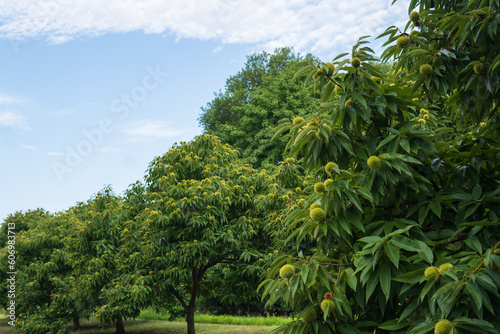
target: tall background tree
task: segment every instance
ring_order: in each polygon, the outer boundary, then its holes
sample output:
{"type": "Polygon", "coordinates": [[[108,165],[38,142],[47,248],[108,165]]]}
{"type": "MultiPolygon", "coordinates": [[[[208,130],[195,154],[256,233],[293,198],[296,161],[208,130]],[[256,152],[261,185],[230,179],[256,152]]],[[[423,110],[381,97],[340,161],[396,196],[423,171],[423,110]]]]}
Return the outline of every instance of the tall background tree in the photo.
{"type": "Polygon", "coordinates": [[[239,150],[240,156],[244,163],[250,163],[255,168],[274,168],[278,162],[284,160],[283,152],[289,137],[286,135],[272,142],[270,140],[274,133],[274,129],[278,121],[286,117],[292,117],[311,114],[315,109],[318,99],[312,92],[312,85],[304,86],[303,82],[297,81],[290,83],[296,71],[293,65],[302,60],[314,58],[310,55],[302,56],[295,54],[291,48],[280,48],[272,54],[264,52],[248,56],[245,66],[239,73],[227,79],[225,91],[217,94],[214,99],[203,108],[199,121],[205,133],[218,136],[223,143],[227,143],[239,150]]]}

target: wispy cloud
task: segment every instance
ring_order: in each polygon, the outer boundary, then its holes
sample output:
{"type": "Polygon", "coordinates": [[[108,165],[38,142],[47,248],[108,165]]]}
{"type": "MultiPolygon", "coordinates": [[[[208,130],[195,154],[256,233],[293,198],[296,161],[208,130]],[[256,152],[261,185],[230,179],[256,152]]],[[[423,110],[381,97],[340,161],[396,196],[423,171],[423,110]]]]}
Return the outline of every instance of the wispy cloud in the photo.
{"type": "Polygon", "coordinates": [[[48,152],[47,155],[50,156],[63,156],[64,154],[65,153],[54,151],[52,152],[48,152]]]}
{"type": "Polygon", "coordinates": [[[121,149],[113,147],[100,147],[96,148],[96,151],[103,153],[114,153],[121,152],[121,149]]]}
{"type": "Polygon", "coordinates": [[[21,148],[22,147],[26,149],[33,150],[38,150],[38,148],[34,146],[23,144],[21,144],[21,148]]]}
{"type": "Polygon", "coordinates": [[[30,131],[31,129],[25,117],[17,114],[18,113],[12,112],[0,112],[0,126],[17,128],[26,131],[30,131]]]}
{"type": "Polygon", "coordinates": [[[144,120],[142,121],[138,121],[124,131],[130,136],[128,140],[132,142],[143,141],[147,141],[164,138],[184,136],[195,132],[195,129],[190,127],[186,128],[177,128],[169,125],[165,122],[148,120],[144,120]]]}
{"type": "Polygon", "coordinates": [[[219,52],[222,51],[223,47],[224,46],[220,45],[213,49],[213,51],[212,51],[214,54],[219,52]]]}
{"type": "Polygon", "coordinates": [[[27,102],[27,100],[23,99],[22,99],[18,97],[3,93],[0,93],[0,105],[17,104],[27,102]]]}
{"type": "Polygon", "coordinates": [[[277,46],[293,46],[299,51],[310,51],[316,53],[322,53],[352,45],[361,35],[376,35],[388,26],[408,21],[407,14],[408,0],[397,1],[394,6],[387,0],[316,1],[308,0],[204,0],[174,0],[168,1],[146,0],[109,0],[105,2],[94,0],[47,0],[42,2],[35,0],[26,0],[13,5],[8,2],[0,2],[0,37],[15,39],[42,37],[53,43],[60,43],[83,36],[94,36],[107,33],[138,31],[158,34],[173,33],[179,38],[194,38],[204,40],[216,40],[224,43],[254,43],[263,48],[271,49],[277,46]]]}

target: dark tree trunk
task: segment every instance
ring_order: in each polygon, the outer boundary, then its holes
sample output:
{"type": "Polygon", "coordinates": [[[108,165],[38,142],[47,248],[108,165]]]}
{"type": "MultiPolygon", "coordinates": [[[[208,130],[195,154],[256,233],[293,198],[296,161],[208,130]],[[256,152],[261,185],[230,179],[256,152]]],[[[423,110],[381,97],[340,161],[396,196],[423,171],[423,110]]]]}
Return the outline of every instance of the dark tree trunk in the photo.
{"type": "Polygon", "coordinates": [[[78,317],[74,317],[73,320],[73,329],[74,331],[79,330],[81,330],[81,327],[80,322],[78,317]]]}
{"type": "Polygon", "coordinates": [[[203,276],[207,269],[214,265],[206,265],[199,268],[193,268],[192,272],[193,284],[191,291],[191,297],[189,303],[184,300],[181,295],[176,289],[169,285],[169,291],[173,294],[183,307],[186,313],[187,331],[188,334],[195,334],[195,330],[194,315],[196,307],[196,297],[198,293],[199,284],[203,276]]]}
{"type": "Polygon", "coordinates": [[[122,317],[120,315],[117,317],[116,324],[116,334],[125,334],[125,331],[122,317]]]}
{"type": "Polygon", "coordinates": [[[187,330],[187,334],[195,334],[195,326],[194,317],[195,309],[194,305],[189,307],[188,308],[186,311],[187,330]]]}

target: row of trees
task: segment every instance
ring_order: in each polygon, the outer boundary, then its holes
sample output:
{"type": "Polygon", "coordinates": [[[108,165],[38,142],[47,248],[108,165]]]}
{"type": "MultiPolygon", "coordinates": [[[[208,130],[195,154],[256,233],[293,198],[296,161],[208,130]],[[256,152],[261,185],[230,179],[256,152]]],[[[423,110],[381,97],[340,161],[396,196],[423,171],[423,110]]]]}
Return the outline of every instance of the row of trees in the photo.
{"type": "MultiPolygon", "coordinates": [[[[273,176],[263,171],[259,172],[241,163],[235,150],[214,136],[203,135],[190,142],[176,145],[164,155],[156,158],[151,162],[144,182],[138,182],[130,186],[123,196],[117,196],[107,187],[90,199],[64,211],[53,214],[40,210],[11,214],[2,226],[0,260],[2,281],[7,283],[8,261],[7,226],[15,226],[16,242],[17,328],[28,333],[67,333],[70,319],[78,329],[80,318],[97,317],[106,323],[115,322],[117,333],[124,333],[123,319],[137,317],[142,309],[150,307],[163,312],[181,304],[185,312],[189,333],[194,333],[194,316],[197,295],[211,296],[229,276],[245,278],[239,282],[231,282],[242,297],[252,301],[259,298],[255,290],[264,269],[263,262],[273,256],[270,229],[263,218],[265,205],[257,200],[259,194],[267,194],[273,186],[285,186],[279,172],[273,176]]],[[[1,283],[0,302],[5,308],[10,304],[7,295],[8,284],[1,283]]]]}

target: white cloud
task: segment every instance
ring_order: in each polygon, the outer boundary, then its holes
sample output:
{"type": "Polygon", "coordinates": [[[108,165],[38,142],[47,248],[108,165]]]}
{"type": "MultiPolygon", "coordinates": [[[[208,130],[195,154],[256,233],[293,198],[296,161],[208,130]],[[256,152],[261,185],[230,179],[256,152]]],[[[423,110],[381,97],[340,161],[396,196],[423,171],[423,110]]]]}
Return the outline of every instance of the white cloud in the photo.
{"type": "Polygon", "coordinates": [[[53,151],[55,152],[48,152],[47,155],[50,156],[62,156],[65,154],[61,152],[53,151]]]}
{"type": "Polygon", "coordinates": [[[94,36],[107,33],[138,31],[160,34],[173,33],[178,38],[212,39],[224,43],[254,43],[263,48],[270,49],[279,46],[293,46],[298,51],[306,51],[320,54],[343,51],[350,46],[362,35],[376,36],[388,26],[407,21],[407,9],[409,0],[399,0],[393,7],[390,0],[315,1],[309,0],[172,0],[168,1],[152,0],[109,0],[105,1],[91,0],[27,0],[17,2],[1,1],[0,9],[0,37],[14,39],[42,37],[53,43],[60,43],[83,36],[94,36]]]}
{"type": "Polygon", "coordinates": [[[222,51],[223,47],[224,46],[220,45],[218,46],[215,48],[214,48],[212,52],[214,53],[214,54],[219,52],[222,51]]]}
{"type": "Polygon", "coordinates": [[[144,120],[135,122],[131,127],[125,130],[126,133],[130,135],[129,141],[134,142],[145,141],[149,141],[163,138],[167,138],[183,136],[194,134],[197,130],[190,127],[184,128],[183,129],[170,126],[166,123],[161,121],[144,120]]]}
{"type": "Polygon", "coordinates": [[[100,147],[96,148],[96,151],[103,153],[112,153],[121,152],[121,149],[113,147],[100,147]]]}
{"type": "Polygon", "coordinates": [[[26,149],[33,150],[38,150],[38,148],[34,146],[23,144],[20,146],[26,149]]]}
{"type": "Polygon", "coordinates": [[[27,101],[26,100],[6,94],[4,94],[0,93],[0,105],[13,104],[23,103],[27,101]]]}
{"type": "Polygon", "coordinates": [[[0,112],[0,126],[8,127],[12,127],[27,131],[30,131],[31,129],[27,122],[25,117],[17,114],[13,112],[0,112]]]}

